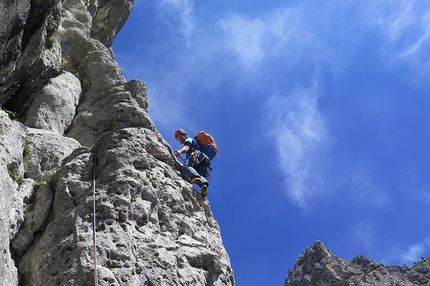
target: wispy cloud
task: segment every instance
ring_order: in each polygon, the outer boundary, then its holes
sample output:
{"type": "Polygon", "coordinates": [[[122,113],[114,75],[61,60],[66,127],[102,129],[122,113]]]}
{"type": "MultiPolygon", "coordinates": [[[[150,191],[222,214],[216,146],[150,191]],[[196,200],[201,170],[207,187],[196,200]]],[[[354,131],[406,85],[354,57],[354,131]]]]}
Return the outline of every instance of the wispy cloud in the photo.
{"type": "MultiPolygon", "coordinates": [[[[200,83],[199,87],[211,90],[217,88],[217,83],[226,79],[235,78],[239,84],[249,85],[250,81],[255,81],[254,70],[266,75],[271,74],[270,70],[265,70],[261,67],[268,61],[274,61],[278,64],[285,65],[293,65],[304,55],[300,46],[304,46],[303,41],[310,41],[306,34],[298,31],[296,26],[301,20],[301,16],[295,10],[285,9],[272,11],[259,18],[250,18],[246,16],[237,14],[229,14],[222,18],[220,14],[216,19],[222,19],[215,23],[204,22],[194,14],[193,2],[185,0],[164,0],[160,6],[160,12],[169,14],[173,19],[180,20],[182,27],[181,33],[188,42],[187,48],[180,45],[175,49],[166,51],[168,57],[172,58],[168,72],[151,83],[153,95],[157,91],[157,96],[152,99],[151,110],[156,110],[158,106],[162,107],[168,101],[193,103],[192,97],[199,97],[198,93],[190,93],[187,89],[196,82],[200,83]],[[194,25],[195,21],[203,25],[194,25]],[[300,39],[300,41],[293,40],[292,38],[300,39]],[[185,7],[183,11],[181,7],[185,7]]],[[[152,116],[158,121],[157,113],[164,117],[161,121],[171,120],[176,123],[178,114],[165,114],[155,111],[152,116]]],[[[181,108],[185,114],[187,108],[194,108],[188,104],[181,108]]]]}
{"type": "Polygon", "coordinates": [[[269,121],[267,126],[271,126],[269,133],[275,140],[279,156],[278,160],[281,171],[284,173],[288,196],[301,207],[306,207],[309,199],[313,197],[324,184],[321,175],[321,161],[328,140],[327,129],[323,118],[318,110],[318,87],[315,85],[308,89],[299,88],[287,95],[283,96],[274,96],[268,100],[267,107],[269,115],[269,121]]]}
{"type": "Polygon", "coordinates": [[[375,239],[376,235],[375,234],[375,229],[374,223],[367,221],[361,221],[352,225],[352,226],[347,234],[347,240],[349,245],[352,245],[352,248],[358,248],[356,247],[362,248],[366,251],[374,251],[374,247],[376,242],[375,239]]]}
{"type": "Polygon", "coordinates": [[[387,256],[381,260],[382,262],[388,264],[400,264],[413,265],[414,262],[418,262],[420,258],[425,257],[430,249],[430,237],[420,242],[404,246],[397,246],[391,247],[389,252],[387,256]]]}
{"type": "Polygon", "coordinates": [[[408,247],[405,252],[400,255],[400,259],[407,264],[415,262],[424,254],[427,247],[426,244],[422,243],[417,243],[419,244],[415,244],[408,247]]]}
{"type": "Polygon", "coordinates": [[[237,54],[241,63],[246,66],[251,66],[262,61],[265,56],[264,44],[267,33],[267,27],[260,19],[248,20],[238,15],[232,15],[230,18],[220,22],[222,28],[228,35],[231,40],[231,47],[237,54]]]}
{"type": "Polygon", "coordinates": [[[390,65],[405,65],[409,68],[404,71],[408,74],[409,82],[413,85],[420,85],[423,81],[427,81],[430,77],[429,61],[427,55],[430,48],[430,3],[425,1],[413,0],[409,1],[405,0],[392,0],[381,2],[367,2],[367,9],[364,11],[371,11],[366,18],[367,24],[376,26],[385,37],[383,43],[381,43],[381,59],[386,63],[390,65]]]}
{"type": "Polygon", "coordinates": [[[421,46],[424,41],[429,37],[430,23],[430,5],[422,1],[410,0],[390,0],[392,1],[376,2],[368,2],[366,12],[371,11],[366,18],[368,23],[371,25],[376,24],[385,36],[387,41],[391,43],[400,42],[405,43],[411,47],[416,47],[411,50],[417,51],[417,46],[421,46]]]}
{"type": "Polygon", "coordinates": [[[413,7],[413,1],[387,1],[383,3],[371,3],[367,12],[370,12],[369,17],[366,17],[371,24],[376,23],[386,37],[388,41],[395,41],[402,37],[407,30],[413,23],[416,20],[412,17],[413,7]]]}
{"type": "Polygon", "coordinates": [[[181,34],[187,43],[189,43],[190,38],[196,28],[194,17],[194,10],[193,5],[191,0],[162,0],[159,6],[159,11],[174,35],[177,31],[176,30],[178,26],[181,34]]]}
{"type": "Polygon", "coordinates": [[[390,194],[382,186],[377,183],[378,180],[372,174],[372,162],[367,161],[363,162],[355,158],[355,162],[349,162],[348,164],[350,169],[341,170],[338,175],[343,176],[347,179],[343,184],[344,186],[348,186],[349,194],[349,203],[356,204],[354,205],[360,204],[361,207],[365,207],[369,209],[376,209],[381,210],[391,206],[392,200],[390,194]]]}
{"type": "Polygon", "coordinates": [[[429,203],[430,203],[430,192],[421,192],[420,194],[422,198],[424,201],[424,202],[429,203]]]}
{"type": "MultiPolygon", "coordinates": [[[[363,253],[362,254],[387,265],[403,265],[401,264],[412,265],[422,257],[426,257],[428,252],[430,249],[430,237],[425,238],[420,242],[412,243],[408,245],[393,245],[390,238],[384,237],[384,234],[380,234],[380,227],[378,222],[372,219],[372,221],[366,220],[362,220],[352,225],[345,238],[350,248],[355,249],[362,249],[363,253]],[[381,241],[385,242],[383,247],[381,247],[381,241]]],[[[351,255],[356,255],[360,253],[354,253],[351,255]]]]}
{"type": "Polygon", "coordinates": [[[303,54],[299,48],[305,42],[309,45],[313,40],[308,38],[313,36],[304,30],[301,14],[297,10],[285,8],[271,11],[257,18],[250,18],[244,15],[238,14],[232,14],[218,22],[224,33],[225,48],[235,54],[240,64],[245,68],[257,68],[265,61],[273,59],[289,59],[291,65],[291,59],[303,54]]]}
{"type": "Polygon", "coordinates": [[[378,22],[381,29],[387,36],[389,42],[405,41],[407,44],[406,48],[400,46],[403,50],[398,53],[402,57],[406,57],[418,53],[428,41],[430,37],[430,7],[421,11],[422,7],[413,1],[400,1],[393,11],[384,18],[380,18],[378,22]]]}

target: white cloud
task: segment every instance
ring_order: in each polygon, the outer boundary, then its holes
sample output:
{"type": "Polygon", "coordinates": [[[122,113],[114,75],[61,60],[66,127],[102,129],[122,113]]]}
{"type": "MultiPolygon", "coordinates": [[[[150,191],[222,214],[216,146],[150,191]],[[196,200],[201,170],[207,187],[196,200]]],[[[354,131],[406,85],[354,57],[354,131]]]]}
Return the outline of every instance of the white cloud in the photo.
{"type": "Polygon", "coordinates": [[[288,195],[301,207],[306,207],[309,199],[313,197],[324,184],[321,178],[321,160],[324,155],[324,149],[328,141],[327,130],[324,120],[318,110],[318,88],[314,86],[310,89],[298,89],[286,96],[274,96],[268,100],[267,108],[269,113],[269,121],[267,126],[270,126],[269,134],[275,138],[275,140],[279,155],[278,161],[281,169],[285,177],[285,181],[288,195]]]}
{"type": "Polygon", "coordinates": [[[383,14],[381,10],[377,21],[382,32],[386,35],[388,42],[395,46],[393,47],[400,50],[398,53],[400,57],[406,57],[411,56],[420,52],[425,44],[427,44],[430,37],[430,6],[423,7],[417,1],[391,1],[388,7],[384,7],[390,11],[390,13],[383,14]]]}
{"type": "MultiPolygon", "coordinates": [[[[362,249],[361,252],[369,254],[363,254],[369,257],[387,265],[413,265],[413,263],[419,261],[420,258],[427,257],[430,249],[430,237],[425,238],[421,241],[422,242],[398,245],[390,244],[391,238],[384,238],[385,234],[381,233],[382,229],[378,222],[372,218],[372,220],[362,220],[352,225],[345,238],[346,243],[353,249],[362,249]],[[383,242],[383,247],[380,247],[382,240],[383,242]]],[[[353,253],[353,255],[357,255],[359,253],[353,253]]]]}
{"type": "Polygon", "coordinates": [[[189,42],[191,36],[196,28],[194,17],[194,9],[191,0],[162,0],[159,6],[159,9],[162,14],[163,18],[167,23],[171,29],[172,33],[176,33],[176,27],[179,27],[180,32],[187,43],[189,42]],[[164,15],[165,12],[167,16],[164,15]]]}
{"type": "Polygon", "coordinates": [[[382,186],[378,185],[378,180],[372,176],[373,169],[372,168],[372,162],[367,161],[363,162],[355,158],[355,162],[347,164],[353,169],[342,170],[346,179],[343,185],[349,189],[349,202],[355,204],[360,203],[361,207],[371,208],[381,210],[385,207],[389,207],[392,201],[389,191],[385,190],[382,186]]]}
{"type": "Polygon", "coordinates": [[[424,253],[426,249],[426,245],[422,243],[417,243],[419,244],[416,244],[409,246],[405,252],[400,255],[400,259],[406,264],[412,263],[418,261],[418,260],[424,253]]]}
{"type": "Polygon", "coordinates": [[[381,3],[373,2],[367,11],[372,11],[367,20],[373,23],[375,20],[377,24],[386,37],[388,41],[395,41],[401,37],[402,37],[406,30],[413,24],[414,20],[411,16],[413,5],[413,1],[388,1],[381,3]]]}
{"type": "Polygon", "coordinates": [[[384,243],[383,242],[384,247],[380,248],[381,238],[385,235],[380,233],[381,227],[378,222],[373,220],[371,221],[361,221],[353,224],[346,236],[346,241],[350,248],[359,248],[365,253],[370,253],[366,255],[371,259],[374,259],[387,265],[413,265],[414,262],[418,262],[420,258],[427,257],[430,249],[430,236],[417,243],[411,243],[407,245],[403,244],[402,246],[390,244],[391,239],[387,238],[383,239],[384,243]]]}
{"type": "Polygon", "coordinates": [[[410,85],[420,85],[428,81],[430,77],[429,59],[427,55],[430,48],[430,3],[426,1],[414,0],[391,0],[380,2],[367,2],[367,7],[364,12],[369,12],[366,17],[366,23],[371,26],[376,26],[385,37],[380,47],[381,51],[381,60],[390,66],[400,66],[404,65],[408,68],[405,70],[410,85]]]}
{"type": "Polygon", "coordinates": [[[415,243],[405,246],[400,247],[398,246],[392,247],[388,255],[384,258],[382,260],[383,263],[391,265],[391,264],[395,264],[399,265],[400,264],[413,265],[413,263],[418,262],[420,258],[427,256],[430,249],[430,238],[426,238],[421,242],[415,243]]]}
{"type": "Polygon", "coordinates": [[[372,1],[367,3],[366,7],[363,11],[367,14],[366,20],[368,24],[377,26],[385,36],[387,41],[392,44],[396,42],[406,42],[411,47],[419,46],[423,41],[429,37],[430,23],[430,4],[417,0],[389,0],[391,1],[377,2],[372,1]]]}
{"type": "Polygon", "coordinates": [[[265,40],[265,35],[267,35],[267,27],[260,19],[251,20],[247,20],[238,15],[233,15],[232,17],[220,22],[221,25],[227,34],[229,39],[226,41],[231,43],[233,49],[237,54],[242,65],[251,66],[262,61],[265,55],[265,51],[263,47],[265,40]]]}
{"type": "Polygon", "coordinates": [[[237,56],[238,60],[243,67],[254,69],[259,67],[265,60],[285,58],[288,59],[296,58],[301,52],[300,46],[311,44],[312,40],[308,38],[313,36],[305,29],[301,14],[297,10],[285,9],[272,10],[258,18],[247,18],[246,16],[238,14],[233,14],[220,21],[219,24],[224,32],[225,38],[225,47],[230,50],[237,56]]]}
{"type": "Polygon", "coordinates": [[[401,53],[401,57],[404,57],[412,55],[418,53],[428,41],[430,37],[430,10],[426,11],[422,16],[421,18],[422,28],[422,32],[416,41],[411,44],[406,50],[401,53]]]}

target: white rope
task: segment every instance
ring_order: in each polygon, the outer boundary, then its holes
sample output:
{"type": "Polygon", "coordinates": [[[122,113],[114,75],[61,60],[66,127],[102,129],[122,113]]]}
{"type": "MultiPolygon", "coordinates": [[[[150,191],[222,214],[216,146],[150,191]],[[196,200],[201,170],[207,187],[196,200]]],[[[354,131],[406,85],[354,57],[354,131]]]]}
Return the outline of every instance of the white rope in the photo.
{"type": "Polygon", "coordinates": [[[96,155],[97,141],[94,148],[93,167],[93,245],[94,271],[94,286],[98,286],[97,265],[96,243],[96,159],[97,153],[96,155]]]}

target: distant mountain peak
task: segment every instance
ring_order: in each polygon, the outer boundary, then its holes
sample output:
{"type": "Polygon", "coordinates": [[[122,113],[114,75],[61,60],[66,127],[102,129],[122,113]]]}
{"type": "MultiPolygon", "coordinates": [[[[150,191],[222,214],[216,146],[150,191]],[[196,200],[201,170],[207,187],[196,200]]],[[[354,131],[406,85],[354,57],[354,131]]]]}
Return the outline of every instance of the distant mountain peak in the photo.
{"type": "Polygon", "coordinates": [[[295,263],[294,268],[289,270],[289,274],[285,280],[285,286],[311,286],[316,285],[320,286],[343,285],[349,286],[356,285],[366,286],[375,285],[400,285],[405,286],[430,285],[430,258],[422,259],[412,267],[402,266],[387,266],[370,259],[364,256],[355,256],[350,263],[335,255],[320,241],[316,241],[313,246],[307,247],[304,253],[299,255],[295,263]]]}

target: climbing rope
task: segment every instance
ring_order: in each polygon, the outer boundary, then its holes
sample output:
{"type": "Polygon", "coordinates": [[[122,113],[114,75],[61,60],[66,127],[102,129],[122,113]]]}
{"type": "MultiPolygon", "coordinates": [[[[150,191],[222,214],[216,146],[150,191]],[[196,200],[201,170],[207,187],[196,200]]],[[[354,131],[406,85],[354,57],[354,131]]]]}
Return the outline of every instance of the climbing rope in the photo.
{"type": "MultiPolygon", "coordinates": [[[[147,153],[147,155],[158,156],[175,156],[175,154],[171,153],[167,154],[159,153],[147,153]]],[[[182,163],[183,162],[186,160],[180,156],[176,158],[181,159],[182,163]]]]}
{"type": "Polygon", "coordinates": [[[98,286],[97,268],[97,264],[96,243],[96,155],[97,141],[94,147],[93,164],[93,246],[94,272],[94,286],[98,286]]]}
{"type": "Polygon", "coordinates": [[[167,153],[169,154],[163,153],[147,153],[147,155],[160,156],[174,156],[174,154],[172,153],[167,153]]]}
{"type": "MultiPolygon", "coordinates": [[[[96,242],[96,169],[97,145],[97,141],[94,146],[93,165],[93,260],[94,266],[93,264],[94,272],[94,286],[98,286],[97,264],[96,242]]],[[[164,154],[148,153],[148,155],[159,156],[174,156],[174,154],[164,154]]],[[[177,158],[184,160],[185,162],[185,159],[181,157],[177,158]]]]}

